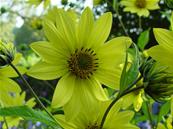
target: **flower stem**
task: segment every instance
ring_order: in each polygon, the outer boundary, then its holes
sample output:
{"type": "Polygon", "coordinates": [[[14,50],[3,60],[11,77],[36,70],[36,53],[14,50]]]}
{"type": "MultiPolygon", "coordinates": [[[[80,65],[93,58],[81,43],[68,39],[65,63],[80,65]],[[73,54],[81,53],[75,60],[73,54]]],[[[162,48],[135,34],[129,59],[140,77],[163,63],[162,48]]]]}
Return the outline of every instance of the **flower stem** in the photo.
{"type": "Polygon", "coordinates": [[[141,34],[142,30],[142,20],[140,16],[139,17],[139,31],[141,34]]]}
{"type": "Polygon", "coordinates": [[[150,111],[149,104],[150,103],[146,102],[146,105],[148,116],[150,123],[152,129],[154,129],[153,124],[152,117],[150,111]]]}
{"type": "Polygon", "coordinates": [[[5,117],[3,117],[4,122],[6,127],[6,129],[9,129],[7,121],[5,117]]]}
{"type": "Polygon", "coordinates": [[[145,87],[143,85],[138,87],[137,87],[124,92],[120,94],[120,92],[117,96],[111,103],[106,110],[104,114],[101,122],[100,129],[102,129],[108,114],[111,109],[116,102],[122,97],[130,93],[141,89],[145,87]]]}
{"type": "Polygon", "coordinates": [[[49,116],[58,124],[56,125],[59,125],[57,121],[53,116],[46,108],[40,100],[30,85],[21,74],[17,68],[11,63],[10,64],[10,65],[15,71],[19,76],[25,84],[27,87],[31,92],[33,96],[36,100],[37,102],[49,116]]]}
{"type": "Polygon", "coordinates": [[[110,4],[116,13],[120,24],[126,36],[130,36],[129,35],[127,31],[121,18],[120,17],[119,11],[118,10],[118,6],[119,6],[117,2],[116,5],[117,3],[117,7],[113,5],[115,5],[115,0],[113,0],[113,4],[108,0],[105,1],[109,4],[110,4]]]}

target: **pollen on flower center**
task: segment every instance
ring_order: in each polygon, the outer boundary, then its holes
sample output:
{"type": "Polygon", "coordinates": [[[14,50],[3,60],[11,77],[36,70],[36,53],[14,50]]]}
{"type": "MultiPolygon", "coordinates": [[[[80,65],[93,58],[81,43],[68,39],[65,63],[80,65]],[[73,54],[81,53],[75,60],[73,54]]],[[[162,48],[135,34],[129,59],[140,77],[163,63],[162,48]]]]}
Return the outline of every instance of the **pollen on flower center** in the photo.
{"type": "Polygon", "coordinates": [[[68,61],[69,69],[70,72],[80,78],[83,79],[89,78],[93,73],[93,72],[97,70],[98,64],[98,59],[95,52],[93,50],[89,49],[88,49],[80,48],[82,49],[77,49],[74,54],[71,54],[71,56],[68,61]]]}
{"type": "Polygon", "coordinates": [[[136,0],[135,5],[139,8],[145,8],[147,3],[146,4],[146,0],[136,0]]]}

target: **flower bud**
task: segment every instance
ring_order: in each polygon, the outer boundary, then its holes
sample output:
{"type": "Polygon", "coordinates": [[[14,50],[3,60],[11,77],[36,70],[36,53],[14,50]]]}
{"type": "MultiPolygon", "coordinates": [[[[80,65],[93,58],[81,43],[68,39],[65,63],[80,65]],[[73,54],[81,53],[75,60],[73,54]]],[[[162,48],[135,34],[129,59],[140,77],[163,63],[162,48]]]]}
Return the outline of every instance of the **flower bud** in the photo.
{"type": "Polygon", "coordinates": [[[14,60],[15,50],[14,45],[11,43],[5,43],[0,40],[0,68],[8,65],[14,60]]]}
{"type": "Polygon", "coordinates": [[[173,93],[173,75],[167,71],[167,67],[161,66],[160,66],[152,59],[146,59],[140,69],[140,71],[143,77],[144,87],[145,93],[151,97],[155,100],[159,102],[162,101],[170,99],[170,98],[173,93]]]}

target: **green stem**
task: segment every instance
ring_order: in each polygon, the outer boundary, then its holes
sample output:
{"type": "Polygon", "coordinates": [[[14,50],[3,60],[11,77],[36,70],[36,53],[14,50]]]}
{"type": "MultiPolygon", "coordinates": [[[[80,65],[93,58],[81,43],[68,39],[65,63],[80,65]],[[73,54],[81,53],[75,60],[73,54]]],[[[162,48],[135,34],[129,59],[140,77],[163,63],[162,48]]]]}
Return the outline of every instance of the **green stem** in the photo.
{"type": "Polygon", "coordinates": [[[142,30],[142,20],[140,16],[139,17],[139,27],[140,33],[142,30]]]}
{"type": "Polygon", "coordinates": [[[15,71],[19,76],[25,84],[27,87],[31,92],[34,97],[38,103],[49,116],[58,124],[56,125],[59,125],[57,121],[53,116],[46,108],[40,100],[30,85],[21,74],[17,68],[11,63],[10,65],[15,71]]]}
{"type": "Polygon", "coordinates": [[[118,6],[119,6],[117,2],[117,8],[115,5],[114,7],[115,3],[115,0],[113,0],[113,5],[112,4],[109,0],[106,0],[107,3],[110,4],[116,13],[120,24],[126,36],[130,36],[129,35],[122,20],[120,17],[119,10],[118,12],[118,6]]]}
{"type": "Polygon", "coordinates": [[[3,117],[4,122],[7,129],[9,129],[7,121],[5,117],[3,117]]]}
{"type": "Polygon", "coordinates": [[[120,94],[120,92],[117,96],[111,103],[106,110],[104,114],[101,122],[100,129],[102,129],[108,114],[115,103],[122,97],[130,93],[141,89],[145,87],[144,86],[141,86],[134,88],[124,92],[120,94]]]}
{"type": "Polygon", "coordinates": [[[118,19],[122,28],[123,28],[124,32],[126,36],[130,36],[129,35],[122,20],[120,17],[119,13],[117,9],[114,9],[118,17],[118,19]]]}
{"type": "Polygon", "coordinates": [[[147,103],[146,101],[146,105],[148,116],[150,123],[152,129],[154,129],[153,124],[153,122],[150,110],[149,105],[148,101],[147,103]]]}

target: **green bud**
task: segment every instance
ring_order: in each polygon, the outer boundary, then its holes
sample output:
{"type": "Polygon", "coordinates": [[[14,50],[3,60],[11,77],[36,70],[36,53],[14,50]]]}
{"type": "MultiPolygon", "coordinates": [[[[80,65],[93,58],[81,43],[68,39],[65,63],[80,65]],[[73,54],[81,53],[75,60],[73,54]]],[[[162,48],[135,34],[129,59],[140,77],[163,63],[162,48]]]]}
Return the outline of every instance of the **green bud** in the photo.
{"type": "Polygon", "coordinates": [[[3,7],[1,7],[0,10],[1,14],[5,13],[7,10],[3,7]]]}
{"type": "Polygon", "coordinates": [[[8,65],[14,60],[15,51],[16,51],[13,44],[11,43],[5,43],[0,40],[0,68],[8,65]]]}
{"type": "Polygon", "coordinates": [[[159,102],[162,101],[170,99],[170,98],[173,93],[173,76],[172,74],[168,72],[167,67],[161,66],[160,66],[152,59],[146,59],[142,65],[140,69],[140,71],[143,77],[144,89],[145,93],[151,97],[155,100],[159,102]]]}

